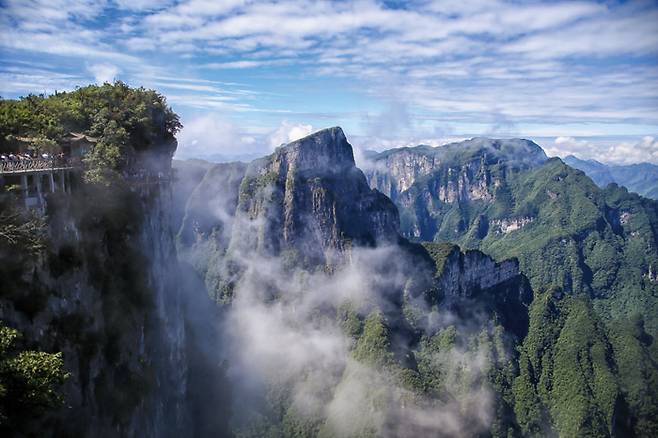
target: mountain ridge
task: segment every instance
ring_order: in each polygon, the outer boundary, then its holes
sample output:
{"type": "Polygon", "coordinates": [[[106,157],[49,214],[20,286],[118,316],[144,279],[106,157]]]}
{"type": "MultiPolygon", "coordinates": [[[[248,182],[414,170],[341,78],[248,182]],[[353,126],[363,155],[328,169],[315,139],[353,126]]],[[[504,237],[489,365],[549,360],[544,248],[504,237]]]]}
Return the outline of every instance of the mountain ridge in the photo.
{"type": "Polygon", "coordinates": [[[621,165],[605,164],[592,159],[586,160],[580,159],[573,155],[570,155],[564,158],[564,162],[573,167],[584,171],[600,188],[605,188],[608,184],[615,183],[641,195],[658,201],[658,165],[650,163],[638,163],[626,165],[621,165]]]}

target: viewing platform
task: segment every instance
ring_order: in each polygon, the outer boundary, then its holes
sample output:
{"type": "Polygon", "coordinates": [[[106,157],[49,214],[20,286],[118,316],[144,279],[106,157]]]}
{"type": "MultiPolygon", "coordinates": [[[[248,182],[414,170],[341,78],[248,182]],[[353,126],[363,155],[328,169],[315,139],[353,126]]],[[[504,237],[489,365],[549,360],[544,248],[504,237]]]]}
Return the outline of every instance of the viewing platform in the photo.
{"type": "MultiPolygon", "coordinates": [[[[26,208],[45,209],[48,193],[70,193],[81,176],[74,175],[84,170],[83,157],[97,144],[97,139],[80,133],[70,132],[63,137],[59,143],[62,152],[56,155],[41,155],[29,146],[36,139],[18,138],[22,142],[13,153],[4,153],[0,159],[0,196],[15,196],[26,208]]],[[[169,160],[158,156],[141,153],[125,157],[125,163],[120,171],[121,177],[130,187],[132,191],[148,194],[157,186],[170,183],[174,177],[169,160]]]]}
{"type": "Polygon", "coordinates": [[[16,137],[13,153],[4,153],[0,162],[0,188],[8,189],[21,200],[27,208],[44,209],[46,202],[46,194],[58,192],[70,193],[74,178],[72,174],[76,171],[83,168],[82,157],[97,144],[97,139],[81,133],[69,132],[59,139],[58,144],[60,151],[55,155],[41,155],[34,146],[38,141],[38,139],[27,137],[16,137]]]}
{"type": "Polygon", "coordinates": [[[70,170],[75,167],[73,161],[69,159],[32,159],[28,160],[0,161],[0,174],[9,175],[15,175],[29,173],[48,171],[53,171],[70,170]]]}
{"type": "Polygon", "coordinates": [[[80,159],[50,158],[33,158],[28,159],[0,161],[0,186],[6,187],[15,186],[14,192],[19,195],[27,208],[43,208],[45,204],[45,194],[50,193],[61,192],[70,193],[71,187],[71,171],[81,166],[80,159]]]}

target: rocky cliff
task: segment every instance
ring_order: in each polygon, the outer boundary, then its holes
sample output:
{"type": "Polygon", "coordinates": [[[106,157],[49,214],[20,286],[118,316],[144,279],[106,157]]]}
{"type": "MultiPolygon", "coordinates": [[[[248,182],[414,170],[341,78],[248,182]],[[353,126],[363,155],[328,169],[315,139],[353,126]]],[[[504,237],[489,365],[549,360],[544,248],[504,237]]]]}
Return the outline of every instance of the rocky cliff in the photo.
{"type": "Polygon", "coordinates": [[[340,128],[331,128],[316,133],[303,139],[285,145],[269,156],[251,163],[240,185],[239,199],[236,212],[230,247],[235,252],[255,251],[260,254],[274,256],[284,253],[291,258],[301,257],[298,262],[309,265],[333,264],[334,257],[347,251],[352,244],[372,245],[376,243],[393,242],[397,239],[398,225],[397,210],[390,200],[377,191],[370,189],[363,174],[355,165],[351,147],[340,128]]]}
{"type": "MultiPolygon", "coordinates": [[[[355,165],[351,146],[340,128],[329,128],[278,148],[274,153],[249,164],[233,163],[213,165],[188,199],[183,222],[178,236],[181,252],[205,278],[210,292],[222,288],[222,277],[230,276],[226,266],[243,258],[251,259],[256,256],[283,257],[289,266],[312,268],[348,260],[351,248],[395,245],[402,244],[403,252],[419,266],[432,266],[431,259],[422,247],[408,243],[400,235],[397,212],[392,202],[378,191],[368,188],[365,176],[355,165]]],[[[519,153],[518,167],[542,160],[532,143],[523,141],[507,143],[475,139],[464,146],[451,145],[442,154],[436,154],[428,147],[399,150],[403,160],[398,162],[391,153],[386,160],[394,165],[391,175],[396,175],[395,188],[412,185],[444,160],[454,160],[458,147],[467,147],[474,163],[483,168],[485,162],[499,162],[503,154],[519,153]],[[527,149],[535,152],[535,156],[521,155],[527,149]],[[415,157],[419,157],[420,166],[415,166],[415,157]]],[[[439,282],[443,296],[469,298],[483,291],[521,277],[516,260],[499,263],[478,252],[461,253],[457,248],[439,282]]],[[[528,303],[527,290],[522,290],[519,302],[528,303]]],[[[500,225],[510,229],[514,225],[500,225]]]]}
{"type": "MultiPolygon", "coordinates": [[[[506,325],[521,337],[527,327],[527,306],[531,300],[531,290],[525,278],[520,274],[517,260],[498,262],[477,251],[462,252],[454,246],[445,257],[445,265],[434,267],[436,248],[411,244],[401,237],[395,207],[383,194],[368,187],[364,175],[355,165],[351,148],[340,128],[330,128],[283,146],[270,155],[245,166],[239,163],[214,165],[194,191],[187,202],[184,221],[178,235],[180,252],[204,278],[210,294],[218,301],[230,299],[231,291],[241,279],[239,265],[249,265],[260,257],[281,259],[288,268],[313,270],[320,267],[329,271],[350,260],[353,248],[400,246],[389,269],[402,270],[409,279],[406,286],[384,292],[399,306],[404,306],[405,298],[422,296],[446,309],[477,309],[485,313],[502,315],[506,325]]],[[[403,187],[430,172],[430,168],[455,152],[431,156],[429,148],[421,147],[421,165],[405,174],[404,169],[412,167],[414,152],[402,150],[403,163],[392,172],[399,177],[394,187],[403,187]]],[[[510,146],[474,140],[470,144],[477,159],[471,160],[482,167],[485,154],[491,160],[501,160],[501,153],[533,146],[525,142],[510,146]]],[[[529,159],[526,155],[519,163],[535,162],[541,158],[529,159]]],[[[399,319],[398,309],[388,316],[399,319]]],[[[506,230],[514,225],[502,224],[506,230]]]]}
{"type": "MultiPolygon", "coordinates": [[[[45,226],[46,248],[38,254],[15,250],[12,258],[2,253],[3,290],[0,300],[0,318],[23,333],[27,344],[48,351],[63,351],[65,369],[72,374],[63,389],[65,406],[45,418],[43,422],[32,422],[33,433],[43,436],[177,436],[194,430],[189,409],[188,390],[188,353],[190,349],[186,313],[186,298],[170,223],[171,189],[168,183],[152,184],[130,183],[131,190],[111,189],[89,186],[78,182],[71,194],[57,193],[49,197],[45,226]]],[[[197,291],[201,300],[205,298],[203,291],[197,291]]]]}
{"type": "Polygon", "coordinates": [[[492,201],[495,195],[495,190],[501,186],[505,177],[505,169],[516,170],[529,168],[539,165],[548,158],[540,147],[531,141],[518,139],[498,140],[483,138],[475,138],[467,141],[449,144],[439,147],[422,146],[394,149],[379,153],[369,153],[366,157],[366,175],[371,186],[381,191],[395,201],[411,189],[414,184],[418,183],[429,189],[431,193],[443,202],[451,203],[472,200],[492,201]]]}
{"type": "Polygon", "coordinates": [[[446,240],[455,240],[464,230],[464,213],[473,214],[475,210],[491,206],[495,209],[503,211],[508,201],[509,193],[508,180],[518,172],[539,166],[547,159],[542,149],[531,141],[518,139],[498,140],[483,138],[476,138],[469,140],[437,147],[423,146],[395,149],[367,155],[365,164],[367,177],[371,186],[382,191],[393,199],[400,210],[402,234],[406,237],[421,240],[433,240],[437,234],[446,240]],[[466,206],[477,205],[475,209],[466,206]]]}
{"type": "Polygon", "coordinates": [[[521,339],[527,334],[528,320],[527,309],[532,301],[532,290],[528,281],[520,271],[518,262],[515,258],[498,262],[480,251],[470,250],[462,252],[458,246],[447,243],[423,243],[424,247],[433,259],[436,266],[437,290],[437,300],[443,308],[459,313],[466,319],[474,319],[477,313],[496,316],[504,327],[521,339]]]}

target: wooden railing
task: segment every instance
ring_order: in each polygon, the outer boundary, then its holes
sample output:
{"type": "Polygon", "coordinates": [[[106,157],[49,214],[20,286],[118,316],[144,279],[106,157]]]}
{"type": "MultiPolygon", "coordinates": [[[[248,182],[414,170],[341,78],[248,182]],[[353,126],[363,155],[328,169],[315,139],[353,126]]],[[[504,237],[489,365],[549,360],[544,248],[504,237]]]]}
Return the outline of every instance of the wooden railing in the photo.
{"type": "Polygon", "coordinates": [[[28,172],[53,170],[58,169],[71,169],[75,164],[71,159],[24,159],[25,160],[0,161],[0,173],[24,173],[28,172]]]}

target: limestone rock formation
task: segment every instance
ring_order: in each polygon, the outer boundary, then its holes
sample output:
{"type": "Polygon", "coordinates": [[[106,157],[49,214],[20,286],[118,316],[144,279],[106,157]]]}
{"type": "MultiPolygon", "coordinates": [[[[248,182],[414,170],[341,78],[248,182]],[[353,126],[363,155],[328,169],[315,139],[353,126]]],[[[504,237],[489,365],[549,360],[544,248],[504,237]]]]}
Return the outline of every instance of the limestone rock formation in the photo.
{"type": "Polygon", "coordinates": [[[234,227],[230,247],[236,251],[254,251],[266,255],[278,255],[285,252],[293,257],[301,257],[304,264],[331,264],[337,254],[346,253],[352,244],[369,245],[397,241],[399,228],[397,209],[389,199],[378,191],[370,188],[363,173],[356,167],[351,147],[340,127],[323,130],[279,148],[271,155],[251,163],[241,184],[235,221],[239,226],[234,227]]]}
{"type": "MultiPolygon", "coordinates": [[[[505,168],[514,169],[530,168],[540,164],[548,158],[540,147],[531,141],[518,139],[498,140],[483,138],[475,138],[467,141],[449,144],[439,147],[422,146],[400,148],[367,155],[366,175],[371,186],[380,190],[396,202],[416,184],[426,185],[430,192],[443,202],[452,203],[460,201],[477,200],[492,201],[495,195],[495,191],[502,183],[505,168]]],[[[403,203],[411,202],[408,197],[403,203]]]]}
{"type": "Polygon", "coordinates": [[[527,308],[532,301],[532,290],[527,279],[519,270],[519,262],[515,259],[509,259],[498,262],[482,252],[475,250],[461,251],[458,246],[446,243],[424,243],[423,245],[436,263],[438,296],[436,298],[442,308],[456,312],[466,319],[476,320],[484,315],[491,315],[495,314],[505,328],[520,338],[524,337],[527,331],[528,323],[527,308]]]}

